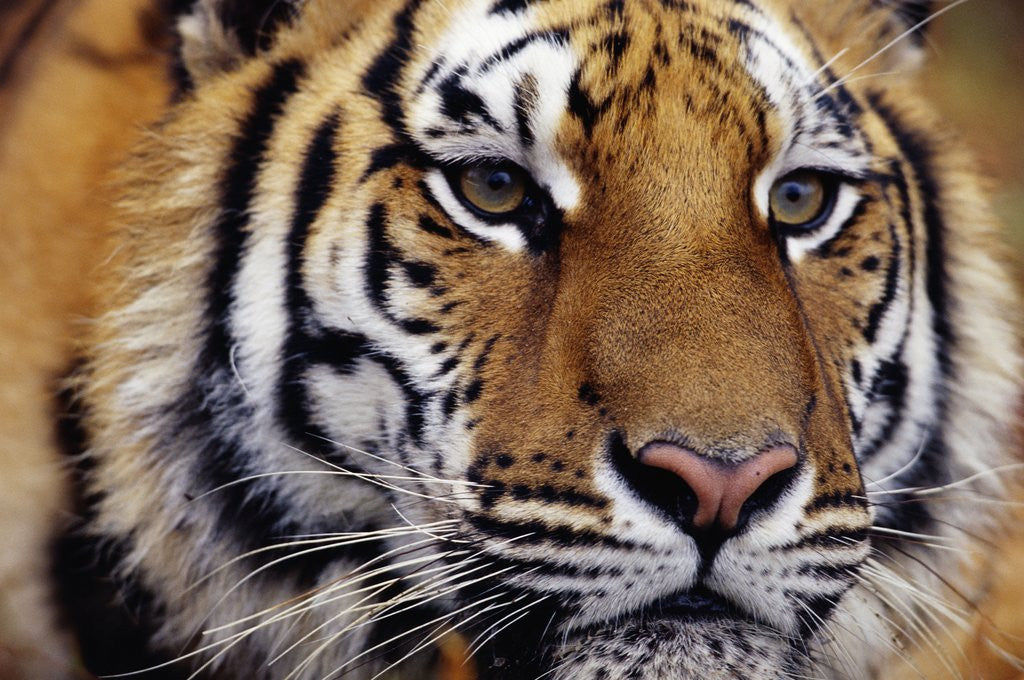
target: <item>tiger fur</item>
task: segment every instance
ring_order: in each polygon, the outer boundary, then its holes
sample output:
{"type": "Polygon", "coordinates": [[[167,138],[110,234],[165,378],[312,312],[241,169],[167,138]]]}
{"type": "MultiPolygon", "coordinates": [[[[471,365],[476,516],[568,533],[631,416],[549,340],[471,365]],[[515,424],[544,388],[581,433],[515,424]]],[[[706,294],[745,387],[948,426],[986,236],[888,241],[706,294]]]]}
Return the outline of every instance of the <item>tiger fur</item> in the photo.
{"type": "MultiPolygon", "coordinates": [[[[93,674],[149,670],[151,677],[423,677],[435,668],[435,649],[458,634],[480,678],[893,678],[933,664],[926,677],[981,672],[949,631],[968,627],[998,565],[975,549],[998,532],[1015,460],[1021,370],[1016,295],[1005,271],[994,222],[970,162],[917,93],[918,25],[939,9],[927,3],[860,0],[366,0],[244,3],[201,0],[161,8],[176,32],[165,52],[135,53],[147,98],[115,114],[115,131],[160,115],[116,173],[116,201],[80,190],[88,236],[110,234],[111,244],[71,247],[54,261],[92,263],[61,290],[89,279],[87,301],[67,303],[95,320],[59,330],[42,365],[51,368],[74,335],[78,361],[61,404],[65,438],[80,446],[37,517],[51,518],[70,484],[78,517],[56,542],[54,600],[93,674]],[[704,491],[644,461],[654,445],[733,471],[784,448],[796,457],[739,506],[735,526],[697,527],[704,491]],[[778,182],[806,168],[828,179],[831,197],[820,224],[802,231],[780,227],[768,200],[778,182]],[[522,169],[529,199],[500,220],[471,206],[458,180],[472,167],[522,169]],[[898,70],[898,78],[858,78],[898,70]]],[[[27,678],[72,662],[57,633],[24,657],[27,678]]],[[[976,664],[1008,641],[1007,632],[983,615],[976,664]]],[[[4,566],[3,577],[47,567],[27,559],[4,566]]],[[[20,631],[16,608],[0,630],[20,631]]],[[[42,633],[16,634],[18,651],[42,633]]]]}

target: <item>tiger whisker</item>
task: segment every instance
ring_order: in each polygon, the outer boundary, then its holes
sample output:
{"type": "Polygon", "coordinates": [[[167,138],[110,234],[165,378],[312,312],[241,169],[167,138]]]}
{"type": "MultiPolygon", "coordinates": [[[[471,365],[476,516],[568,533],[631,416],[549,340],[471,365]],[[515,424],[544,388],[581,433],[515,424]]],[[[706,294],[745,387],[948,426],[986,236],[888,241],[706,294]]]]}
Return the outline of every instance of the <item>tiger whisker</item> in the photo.
{"type": "MultiPolygon", "coordinates": [[[[324,547],[343,547],[357,544],[425,533],[432,539],[438,540],[438,535],[411,526],[366,532],[342,533],[318,538],[314,537],[297,537],[297,540],[279,543],[252,550],[235,557],[206,574],[190,585],[187,592],[197,587],[230,566],[246,559],[260,554],[302,545],[328,545],[324,547]]],[[[449,523],[438,523],[439,527],[449,523]]]]}
{"type": "MultiPolygon", "coordinates": [[[[397,515],[411,527],[415,527],[418,526],[409,519],[400,511],[396,505],[392,503],[391,506],[397,515]]],[[[422,532],[439,540],[450,540],[447,538],[435,537],[430,531],[424,530],[422,532]]],[[[471,542],[463,539],[451,539],[451,542],[458,543],[469,543],[471,542]]]]}
{"type": "Polygon", "coordinates": [[[873,558],[869,558],[862,567],[865,573],[873,575],[898,588],[905,594],[914,598],[921,605],[931,605],[931,609],[944,615],[952,622],[962,626],[966,625],[966,616],[970,613],[955,606],[936,595],[923,590],[917,584],[912,584],[900,575],[873,558]]]}
{"type": "Polygon", "coordinates": [[[917,465],[924,453],[927,441],[927,437],[923,435],[914,455],[903,465],[893,472],[878,480],[872,480],[866,477],[867,482],[866,486],[873,486],[880,487],[885,483],[894,479],[898,479],[903,474],[917,465]]]}
{"type": "Polygon", "coordinates": [[[234,378],[242,389],[246,396],[251,399],[252,398],[252,394],[238,370],[236,357],[239,346],[239,343],[232,343],[229,349],[228,358],[228,362],[234,378]]]}
{"type": "MultiPolygon", "coordinates": [[[[348,624],[342,632],[347,632],[406,612],[415,607],[421,606],[427,602],[440,598],[464,586],[461,584],[449,589],[436,592],[429,591],[420,596],[419,591],[426,591],[430,588],[436,588],[448,581],[466,576],[490,565],[485,564],[465,572],[460,572],[452,576],[440,578],[444,573],[462,569],[466,566],[467,561],[439,568],[441,572],[426,582],[385,602],[375,602],[368,605],[350,607],[331,618],[307,633],[288,649],[271,662],[275,662],[282,656],[324,628],[347,615],[359,611],[367,612],[348,624]],[[410,605],[402,609],[394,609],[403,604],[410,605]]],[[[365,599],[355,604],[360,605],[365,599]]]]}
{"type": "MultiPolygon", "coordinates": [[[[316,588],[309,592],[283,612],[279,613],[275,618],[294,615],[296,609],[307,606],[310,600],[319,596],[328,596],[341,590],[346,590],[343,594],[334,597],[329,601],[333,602],[368,589],[375,588],[376,584],[353,591],[347,589],[359,583],[394,570],[408,567],[418,563],[430,563],[442,558],[460,554],[456,551],[446,554],[421,556],[397,563],[391,564],[366,572],[352,571],[341,577],[334,583],[316,588]]],[[[279,603],[275,606],[215,628],[208,629],[204,634],[211,634],[240,624],[268,613],[286,603],[279,603]]],[[[386,582],[390,585],[411,577],[413,575],[403,575],[386,582]]],[[[312,606],[321,606],[328,601],[322,601],[312,606]]],[[[465,561],[459,561],[458,565],[463,565],[465,561]]]]}
{"type": "MultiPolygon", "coordinates": [[[[904,605],[896,598],[889,598],[887,602],[894,612],[899,613],[903,621],[912,628],[917,635],[909,637],[905,631],[903,634],[920,646],[922,640],[949,671],[957,677],[961,677],[945,651],[944,647],[938,637],[929,625],[921,619],[917,608],[904,605]]],[[[945,628],[935,614],[935,609],[931,607],[921,607],[920,611],[939,623],[941,628],[945,628]]],[[[900,587],[902,592],[906,594],[906,590],[900,585],[887,579],[883,579],[890,586],[900,587]]],[[[876,586],[888,589],[885,584],[874,581],[876,586]]],[[[898,579],[905,583],[903,578],[898,579]]],[[[955,646],[959,646],[953,641],[955,646]]]]}
{"type": "MultiPolygon", "coordinates": [[[[862,576],[855,574],[855,578],[867,591],[872,593],[876,598],[892,612],[903,612],[903,607],[891,594],[887,587],[885,593],[880,591],[880,584],[862,576]]],[[[916,668],[909,657],[907,657],[901,648],[883,635],[879,634],[878,639],[892,652],[898,656],[904,663],[906,667],[912,669],[923,680],[927,680],[916,668]]],[[[914,636],[898,621],[882,612],[875,612],[879,617],[886,622],[890,629],[898,632],[903,640],[915,641],[914,636]]],[[[913,642],[920,647],[920,642],[913,642]]]]}
{"type": "Polygon", "coordinates": [[[856,82],[881,77],[902,75],[901,71],[882,71],[880,72],[872,73],[849,77],[845,77],[839,80],[827,89],[820,92],[814,97],[812,101],[816,101],[828,95],[829,91],[834,88],[856,82]]]}
{"type": "Polygon", "coordinates": [[[954,541],[955,539],[944,536],[932,534],[927,534],[900,530],[887,527],[875,525],[868,528],[871,532],[888,535],[925,541],[954,541]]]}
{"type": "MultiPolygon", "coordinates": [[[[312,603],[307,598],[293,606],[289,611],[280,613],[269,619],[227,638],[229,640],[233,637],[244,638],[249,636],[258,630],[279,622],[286,618],[301,616],[313,608],[325,605],[338,600],[343,599],[369,591],[366,595],[357,602],[333,617],[329,621],[303,637],[270,661],[269,665],[275,662],[301,643],[321,628],[338,619],[357,611],[365,609],[370,610],[356,621],[362,621],[371,616],[381,605],[377,603],[363,607],[359,605],[385,591],[393,585],[410,576],[406,575],[377,584],[373,584],[357,590],[346,590],[343,594],[312,603]]],[[[434,569],[441,571],[450,571],[464,567],[464,562],[460,562],[453,565],[445,565],[434,569]]],[[[347,580],[343,585],[351,585],[347,580]]],[[[342,588],[338,586],[334,590],[342,588]]]]}
{"type": "Polygon", "coordinates": [[[1000,473],[1024,470],[1024,463],[1014,463],[987,469],[979,472],[957,481],[945,485],[928,487],[914,487],[885,491],[868,492],[868,495],[881,494],[903,494],[919,496],[927,496],[944,491],[961,487],[981,478],[1000,473]]]}
{"type": "MultiPolygon", "coordinates": [[[[423,482],[418,477],[395,475],[388,475],[360,472],[354,472],[341,469],[337,470],[294,470],[267,472],[249,475],[220,485],[201,494],[188,498],[187,503],[193,503],[219,492],[229,488],[261,479],[276,477],[312,475],[348,477],[354,477],[367,480],[371,478],[387,482],[394,481],[404,481],[423,482]]],[[[445,481],[439,480],[435,483],[443,483],[463,485],[469,485],[472,483],[455,480],[445,481]]]]}
{"type": "Polygon", "coordinates": [[[807,78],[807,84],[811,84],[815,80],[846,54],[851,50],[847,47],[841,49],[818,69],[807,78]]]}
{"type": "Polygon", "coordinates": [[[858,500],[863,500],[874,506],[883,507],[940,502],[969,502],[973,504],[989,504],[1015,508],[1024,507],[1024,502],[992,498],[984,496],[970,490],[960,491],[964,495],[954,496],[918,498],[910,498],[888,501],[874,501],[864,496],[854,496],[858,500]]]}
{"type": "MultiPolygon", "coordinates": [[[[444,614],[425,623],[420,624],[369,648],[354,656],[324,677],[328,678],[340,672],[357,660],[366,655],[405,637],[417,631],[442,621],[449,620],[467,610],[478,606],[484,602],[502,597],[502,593],[498,593],[487,598],[468,604],[456,610],[444,614]]],[[[309,665],[315,657],[336,641],[339,635],[332,635],[326,640],[302,663],[286,676],[284,680],[296,677],[296,674],[309,665]]]]}
{"type": "Polygon", "coordinates": [[[498,609],[508,606],[510,603],[494,603],[460,621],[449,629],[422,641],[409,652],[396,661],[390,664],[372,677],[371,680],[376,680],[386,673],[390,671],[423,649],[428,647],[448,635],[457,631],[474,619],[494,609],[498,609]]]}
{"type": "MultiPolygon", "coordinates": [[[[259,574],[266,571],[271,568],[284,562],[311,554],[341,547],[336,544],[329,544],[303,550],[275,559],[257,568],[252,570],[224,592],[213,606],[211,612],[217,609],[230,595],[259,574]]],[[[428,556],[420,559],[433,559],[433,556],[428,556]]],[[[390,564],[386,569],[394,568],[390,564]]],[[[425,541],[434,539],[423,539],[425,541]]]]}
{"type": "Polygon", "coordinates": [[[982,641],[990,650],[1009,664],[1013,668],[1018,671],[1024,672],[1024,659],[1013,654],[1004,649],[994,641],[987,636],[982,641]]]}
{"type": "MultiPolygon", "coordinates": [[[[524,617],[529,614],[530,609],[551,597],[550,595],[545,595],[501,618],[475,637],[470,643],[466,660],[462,663],[464,665],[489,641],[524,617]],[[494,629],[510,618],[518,614],[520,615],[499,628],[494,629]]],[[[525,594],[511,603],[514,604],[527,596],[525,594]]]]}
{"type": "Polygon", "coordinates": [[[908,558],[916,562],[944,585],[947,589],[958,597],[985,622],[996,632],[1002,635],[1020,642],[1024,641],[1024,638],[1007,633],[1001,629],[998,623],[985,613],[977,604],[939,572],[918,557],[907,552],[895,546],[891,546],[896,550],[908,558]]]}
{"type": "MultiPolygon", "coordinates": [[[[280,620],[281,616],[275,616],[269,620],[223,639],[215,641],[186,653],[180,654],[167,661],[130,672],[109,675],[105,677],[128,677],[150,672],[168,667],[174,664],[203,654],[219,647],[222,647],[212,658],[201,666],[190,678],[200,673],[224,653],[251,635],[256,631],[280,620]]],[[[239,621],[249,620],[261,614],[253,614],[239,621]]],[[[282,605],[279,603],[273,607],[266,609],[264,613],[282,605]]],[[[237,621],[220,628],[230,627],[239,623],[237,621]]],[[[380,585],[379,591],[385,589],[389,584],[380,585]]],[[[203,633],[213,632],[212,630],[203,633]]]]}
{"type": "MultiPolygon", "coordinates": [[[[316,608],[321,607],[371,591],[370,597],[410,577],[405,575],[358,588],[350,589],[355,583],[351,581],[327,590],[319,589],[292,603],[289,607],[261,623],[268,625],[299,616],[316,608]],[[319,596],[324,599],[312,601],[319,596]],[[340,590],[344,591],[335,595],[340,590]]],[[[229,629],[268,614],[285,603],[280,603],[275,606],[233,621],[229,623],[204,631],[203,635],[209,635],[229,629]]],[[[340,617],[359,609],[358,605],[366,600],[365,596],[336,616],[340,617]]],[[[422,573],[427,573],[448,567],[437,567],[422,573]]],[[[247,631],[243,631],[235,634],[242,634],[247,631]]]]}
{"type": "MultiPolygon", "coordinates": [[[[793,599],[811,618],[811,620],[817,623],[818,633],[828,635],[830,644],[836,645],[839,649],[840,660],[848,670],[852,670],[855,666],[853,659],[844,645],[838,642],[828,629],[828,622],[810,608],[808,605],[798,598],[793,599]]],[[[804,642],[804,655],[809,661],[811,656],[804,642]]]]}
{"type": "MultiPolygon", "coordinates": [[[[462,572],[441,582],[448,581],[455,577],[462,580],[454,585],[433,593],[428,593],[426,597],[417,597],[414,603],[399,610],[389,611],[402,604],[406,604],[411,600],[406,592],[391,601],[382,603],[375,603],[367,615],[349,624],[343,629],[332,634],[324,639],[324,643],[307,658],[308,663],[332,643],[347,633],[360,628],[400,614],[479,582],[492,578],[513,568],[509,567],[489,573],[466,582],[464,576],[491,565],[486,564],[469,572],[462,572]]],[[[302,638],[307,639],[316,631],[312,631],[302,638]]],[[[321,625],[315,630],[320,630],[326,626],[321,625]]],[[[459,564],[452,567],[461,568],[463,564],[459,564]]],[[[332,618],[332,621],[337,619],[340,615],[332,618]]]]}
{"type": "Polygon", "coordinates": [[[476,483],[465,480],[451,480],[438,477],[422,471],[375,454],[325,437],[313,435],[317,438],[331,444],[368,457],[383,463],[397,467],[412,473],[427,480],[436,482],[457,484],[474,487],[483,488],[489,488],[488,484],[476,483]]]}
{"type": "Polygon", "coordinates": [[[358,478],[380,487],[416,497],[444,503],[454,503],[455,501],[438,497],[404,488],[378,479],[373,475],[367,473],[353,472],[290,444],[282,442],[283,446],[317,461],[349,476],[358,478]]]}

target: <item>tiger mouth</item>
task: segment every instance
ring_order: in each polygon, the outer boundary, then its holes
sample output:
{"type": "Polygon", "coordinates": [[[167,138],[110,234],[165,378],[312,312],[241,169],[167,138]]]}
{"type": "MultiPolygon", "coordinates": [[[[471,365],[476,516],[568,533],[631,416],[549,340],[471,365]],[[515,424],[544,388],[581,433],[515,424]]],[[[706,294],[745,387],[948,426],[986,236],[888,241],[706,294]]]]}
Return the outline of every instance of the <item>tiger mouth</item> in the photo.
{"type": "Polygon", "coordinates": [[[649,619],[690,621],[735,620],[759,624],[751,615],[723,596],[703,586],[699,586],[685,590],[676,592],[649,605],[642,611],[642,616],[649,619]]]}

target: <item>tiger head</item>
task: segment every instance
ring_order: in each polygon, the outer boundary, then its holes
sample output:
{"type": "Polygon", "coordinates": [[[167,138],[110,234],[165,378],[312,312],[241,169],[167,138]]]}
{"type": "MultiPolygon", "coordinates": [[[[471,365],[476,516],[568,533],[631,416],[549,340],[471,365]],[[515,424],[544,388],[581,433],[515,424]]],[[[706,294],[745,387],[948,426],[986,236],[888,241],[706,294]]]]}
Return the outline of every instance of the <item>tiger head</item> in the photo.
{"type": "MultiPolygon", "coordinates": [[[[1021,364],[1008,314],[1013,295],[988,245],[990,221],[962,161],[919,102],[911,75],[864,77],[914,66],[926,3],[792,0],[389,0],[238,3],[202,0],[179,19],[182,94],[126,167],[120,250],[104,293],[111,311],[94,328],[83,378],[95,506],[91,532],[118,547],[117,575],[149,596],[154,647],[179,650],[192,665],[239,677],[368,677],[393,666],[413,676],[443,634],[461,632],[483,677],[668,678],[878,677],[904,621],[936,618],[926,599],[946,597],[936,583],[959,573],[955,558],[928,547],[983,519],[914,495],[1008,461],[1021,364]]],[[[999,493],[991,477],[974,488],[999,493]]]]}

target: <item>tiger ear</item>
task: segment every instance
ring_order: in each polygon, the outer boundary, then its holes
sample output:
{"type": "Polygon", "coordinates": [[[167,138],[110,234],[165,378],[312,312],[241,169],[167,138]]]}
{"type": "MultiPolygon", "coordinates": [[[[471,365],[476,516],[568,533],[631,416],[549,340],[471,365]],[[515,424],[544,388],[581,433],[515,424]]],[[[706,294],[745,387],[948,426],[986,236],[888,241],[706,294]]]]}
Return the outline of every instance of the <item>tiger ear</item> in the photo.
{"type": "Polygon", "coordinates": [[[935,13],[937,9],[935,0],[892,0],[888,2],[882,2],[883,5],[891,6],[894,16],[897,20],[897,26],[901,31],[912,30],[915,40],[920,41],[927,27],[927,22],[935,13]]]}
{"type": "Polygon", "coordinates": [[[297,15],[303,0],[171,0],[180,11],[177,25],[180,43],[180,58],[186,77],[193,82],[199,82],[215,74],[232,69],[245,59],[270,48],[277,32],[292,21],[297,15]]]}
{"type": "Polygon", "coordinates": [[[847,22],[836,25],[834,16],[842,16],[842,12],[831,12],[827,8],[831,3],[820,3],[820,11],[830,12],[822,20],[831,23],[842,43],[856,48],[853,60],[868,59],[879,69],[910,73],[918,72],[924,58],[923,42],[932,18],[942,11],[935,0],[852,0],[855,6],[868,11],[874,19],[865,23],[847,22]],[[870,27],[864,31],[863,26],[870,27]]]}

